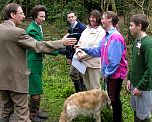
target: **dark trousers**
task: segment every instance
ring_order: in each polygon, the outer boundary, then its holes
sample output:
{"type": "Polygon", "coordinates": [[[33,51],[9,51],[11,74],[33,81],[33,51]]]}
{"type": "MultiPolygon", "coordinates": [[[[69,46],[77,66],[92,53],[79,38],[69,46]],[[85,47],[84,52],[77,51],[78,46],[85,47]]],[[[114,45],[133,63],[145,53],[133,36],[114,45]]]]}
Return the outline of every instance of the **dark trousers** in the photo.
{"type": "Polygon", "coordinates": [[[121,79],[109,79],[107,82],[107,87],[109,98],[110,98],[113,110],[113,121],[116,122],[122,122],[122,106],[120,98],[120,93],[122,85],[123,80],[121,79]]]}
{"type": "Polygon", "coordinates": [[[86,89],[86,87],[85,87],[82,75],[75,67],[71,65],[69,75],[70,73],[70,77],[74,84],[75,90],[76,92],[85,91],[86,89]]]}

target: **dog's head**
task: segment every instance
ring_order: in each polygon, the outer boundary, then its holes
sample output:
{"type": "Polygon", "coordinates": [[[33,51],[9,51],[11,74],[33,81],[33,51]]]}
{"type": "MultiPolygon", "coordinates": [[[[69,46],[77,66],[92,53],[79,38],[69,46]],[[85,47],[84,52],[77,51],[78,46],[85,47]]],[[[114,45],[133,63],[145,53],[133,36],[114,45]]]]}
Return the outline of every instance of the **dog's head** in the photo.
{"type": "Polygon", "coordinates": [[[111,101],[109,97],[107,92],[102,90],[101,89],[101,94],[102,102],[104,107],[110,108],[111,104],[111,101]]]}
{"type": "Polygon", "coordinates": [[[109,97],[107,92],[104,91],[104,92],[106,96],[106,106],[107,108],[111,108],[111,101],[109,97]]]}

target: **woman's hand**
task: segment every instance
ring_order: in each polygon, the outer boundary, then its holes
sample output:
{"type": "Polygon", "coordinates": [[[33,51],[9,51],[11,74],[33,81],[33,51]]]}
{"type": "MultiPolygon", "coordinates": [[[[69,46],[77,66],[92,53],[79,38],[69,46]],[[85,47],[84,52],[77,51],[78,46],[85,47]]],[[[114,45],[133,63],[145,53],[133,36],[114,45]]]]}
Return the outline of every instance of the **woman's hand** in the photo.
{"type": "Polygon", "coordinates": [[[131,89],[131,85],[130,80],[127,80],[127,91],[129,91],[130,93],[131,89]]]}
{"type": "Polygon", "coordinates": [[[77,55],[78,60],[81,62],[83,59],[82,51],[80,51],[82,50],[78,51],[76,55],[77,55]]]}

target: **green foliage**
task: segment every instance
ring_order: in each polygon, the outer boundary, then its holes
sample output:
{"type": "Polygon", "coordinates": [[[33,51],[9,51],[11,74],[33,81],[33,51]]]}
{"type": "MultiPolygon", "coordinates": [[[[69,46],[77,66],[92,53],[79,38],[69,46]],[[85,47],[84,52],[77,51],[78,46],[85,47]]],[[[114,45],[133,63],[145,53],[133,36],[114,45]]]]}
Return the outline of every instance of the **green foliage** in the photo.
{"type": "Polygon", "coordinates": [[[72,85],[70,80],[68,76],[68,71],[69,67],[66,65],[65,58],[61,56],[56,56],[58,57],[52,56],[47,55],[46,57],[45,55],[44,66],[43,78],[44,84],[44,94],[42,98],[43,98],[42,107],[43,105],[44,109],[48,110],[49,114],[50,121],[49,119],[48,122],[57,122],[59,118],[65,98],[67,97],[74,92],[72,88],[72,85]]]}
{"type": "Polygon", "coordinates": [[[125,1],[123,0],[115,0],[117,11],[118,15],[124,15],[125,13],[126,8],[124,4],[125,1]]]}
{"type": "Polygon", "coordinates": [[[62,13],[63,9],[60,8],[62,8],[62,4],[60,4],[56,1],[52,2],[54,3],[49,3],[49,5],[46,5],[48,10],[47,14],[48,12],[48,20],[51,22],[55,22],[53,21],[60,19],[58,20],[62,20],[62,16],[63,18],[62,13]]]}
{"type": "Polygon", "coordinates": [[[133,122],[133,115],[134,117],[132,109],[130,107],[130,94],[126,89],[126,83],[124,80],[121,94],[121,100],[123,108],[123,113],[122,111],[123,115],[123,118],[124,122],[133,122]]]}
{"type": "Polygon", "coordinates": [[[47,5],[46,4],[48,11],[48,20],[51,22],[53,22],[57,20],[64,21],[66,22],[66,18],[68,10],[69,11],[73,11],[77,13],[79,19],[82,20],[86,20],[83,18],[86,18],[86,10],[83,5],[81,0],[78,1],[78,0],[77,1],[73,0],[72,0],[70,1],[69,1],[65,3],[62,1],[59,2],[57,1],[52,2],[47,5]]]}
{"type": "Polygon", "coordinates": [[[52,40],[52,41],[60,39],[66,34],[67,34],[67,24],[65,22],[55,21],[56,22],[49,24],[51,23],[45,24],[43,25],[43,29],[45,33],[45,40],[52,40]]]}
{"type": "Polygon", "coordinates": [[[0,5],[0,13],[2,16],[0,16],[0,21],[3,19],[3,11],[2,11],[6,3],[6,1],[5,0],[1,0],[0,5]]]}
{"type": "Polygon", "coordinates": [[[64,16],[66,17],[68,11],[73,11],[77,14],[78,18],[80,21],[84,21],[85,22],[87,18],[87,10],[88,9],[84,8],[83,1],[79,0],[77,1],[73,0],[73,1],[67,3],[64,8],[64,16]]]}
{"type": "Polygon", "coordinates": [[[0,4],[0,11],[1,11],[6,3],[6,1],[4,0],[2,0],[0,4]]]}

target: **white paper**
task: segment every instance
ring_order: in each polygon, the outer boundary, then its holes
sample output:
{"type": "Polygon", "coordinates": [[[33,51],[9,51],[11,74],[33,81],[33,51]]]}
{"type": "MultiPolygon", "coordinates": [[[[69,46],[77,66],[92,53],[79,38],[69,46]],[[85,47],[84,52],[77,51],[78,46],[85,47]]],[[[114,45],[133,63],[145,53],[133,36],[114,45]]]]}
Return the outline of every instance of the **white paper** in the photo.
{"type": "Polygon", "coordinates": [[[74,66],[78,71],[84,75],[87,67],[86,63],[83,61],[80,62],[77,57],[75,53],[72,60],[72,66],[74,66]]]}

